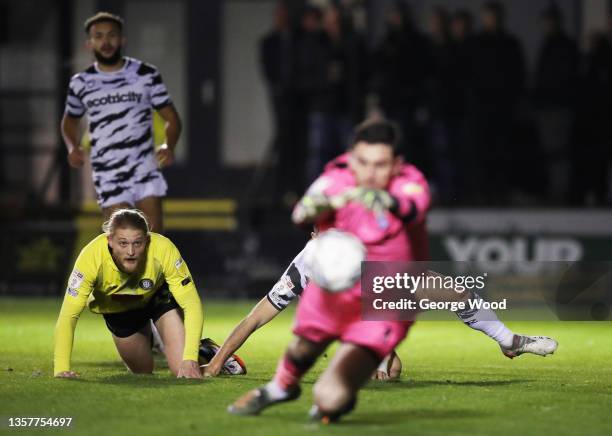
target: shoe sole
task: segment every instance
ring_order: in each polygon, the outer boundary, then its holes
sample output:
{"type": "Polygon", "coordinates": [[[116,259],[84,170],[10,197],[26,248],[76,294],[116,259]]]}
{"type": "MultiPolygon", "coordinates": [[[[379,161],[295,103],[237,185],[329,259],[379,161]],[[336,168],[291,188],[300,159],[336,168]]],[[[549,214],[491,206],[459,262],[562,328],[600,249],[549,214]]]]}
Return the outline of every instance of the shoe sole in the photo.
{"type": "Polygon", "coordinates": [[[301,395],[301,390],[295,394],[291,395],[285,399],[280,400],[272,401],[268,403],[262,407],[254,411],[243,411],[240,409],[235,408],[233,404],[228,407],[227,410],[228,413],[238,416],[255,416],[259,415],[262,411],[271,406],[280,403],[292,401],[298,399],[301,395]]]}

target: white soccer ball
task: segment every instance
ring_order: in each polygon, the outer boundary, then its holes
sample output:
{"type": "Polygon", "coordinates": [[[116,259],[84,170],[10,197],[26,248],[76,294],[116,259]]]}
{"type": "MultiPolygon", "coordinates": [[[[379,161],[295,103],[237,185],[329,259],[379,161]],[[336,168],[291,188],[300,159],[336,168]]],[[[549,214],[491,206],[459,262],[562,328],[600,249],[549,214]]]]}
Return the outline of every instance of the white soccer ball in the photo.
{"type": "Polygon", "coordinates": [[[366,249],[363,243],[355,236],[346,232],[332,229],[322,233],[310,242],[305,258],[305,262],[309,271],[309,277],[319,286],[325,290],[334,293],[343,291],[352,288],[360,278],[361,272],[361,262],[366,260],[366,249]]]}

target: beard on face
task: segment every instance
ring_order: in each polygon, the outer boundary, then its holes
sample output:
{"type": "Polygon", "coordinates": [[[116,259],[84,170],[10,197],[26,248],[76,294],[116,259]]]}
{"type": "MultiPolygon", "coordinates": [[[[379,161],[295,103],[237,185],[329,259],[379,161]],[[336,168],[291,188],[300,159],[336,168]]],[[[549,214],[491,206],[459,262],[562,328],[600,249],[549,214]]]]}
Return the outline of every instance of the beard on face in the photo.
{"type": "Polygon", "coordinates": [[[136,260],[136,264],[130,264],[127,270],[125,267],[124,262],[127,261],[126,256],[122,257],[118,254],[114,253],[112,249],[109,246],[110,253],[113,260],[116,266],[122,271],[126,273],[132,273],[140,268],[141,264],[141,259],[135,256],[132,258],[136,260]],[[129,270],[129,267],[133,267],[133,269],[129,270]]]}
{"type": "Polygon", "coordinates": [[[109,57],[105,57],[100,51],[94,50],[94,55],[98,63],[106,65],[114,65],[118,63],[122,58],[122,52],[121,47],[118,47],[113,54],[109,57]]]}

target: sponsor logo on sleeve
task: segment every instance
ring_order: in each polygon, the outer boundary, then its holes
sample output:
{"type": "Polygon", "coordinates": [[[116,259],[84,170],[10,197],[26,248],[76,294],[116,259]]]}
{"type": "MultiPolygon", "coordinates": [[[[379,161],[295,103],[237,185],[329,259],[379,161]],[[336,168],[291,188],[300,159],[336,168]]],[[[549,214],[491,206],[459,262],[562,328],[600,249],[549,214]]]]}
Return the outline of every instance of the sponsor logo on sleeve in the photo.
{"type": "Polygon", "coordinates": [[[188,277],[186,278],[181,281],[181,285],[184,286],[188,285],[191,281],[191,277],[188,277]]]}
{"type": "Polygon", "coordinates": [[[291,289],[293,286],[292,282],[289,279],[288,283],[285,279],[286,275],[278,281],[268,294],[268,299],[277,309],[282,310],[286,308],[290,303],[291,301],[295,299],[296,295],[291,289]],[[291,284],[290,288],[287,283],[291,284]]]}
{"type": "Polygon", "coordinates": [[[71,274],[68,283],[68,287],[73,289],[77,289],[80,287],[84,280],[84,274],[79,271],[80,270],[74,269],[71,274]]]}
{"type": "Polygon", "coordinates": [[[181,258],[179,258],[174,264],[174,265],[177,270],[181,267],[183,263],[183,259],[181,258]]]}
{"type": "Polygon", "coordinates": [[[293,289],[295,286],[292,281],[289,275],[284,275],[282,279],[284,286],[289,289],[293,289]]]}
{"type": "Polygon", "coordinates": [[[275,284],[272,290],[272,294],[273,294],[282,298],[285,299],[288,297],[293,299],[294,294],[292,290],[295,286],[288,275],[285,275],[275,284]]]}
{"type": "Polygon", "coordinates": [[[66,293],[67,291],[67,294],[73,297],[77,297],[78,295],[78,290],[70,287],[68,287],[66,293]]]}
{"type": "Polygon", "coordinates": [[[401,189],[404,194],[409,195],[415,194],[419,194],[424,192],[424,189],[422,185],[413,182],[409,182],[409,183],[404,184],[401,189]]]}

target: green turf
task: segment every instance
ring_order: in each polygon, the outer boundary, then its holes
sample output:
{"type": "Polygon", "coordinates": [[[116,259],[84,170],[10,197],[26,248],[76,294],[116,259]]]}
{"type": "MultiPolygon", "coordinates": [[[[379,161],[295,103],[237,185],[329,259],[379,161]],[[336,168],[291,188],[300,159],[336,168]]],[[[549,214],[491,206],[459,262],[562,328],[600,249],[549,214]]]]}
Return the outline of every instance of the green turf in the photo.
{"type": "MultiPolygon", "coordinates": [[[[405,364],[401,382],[391,383],[372,382],[361,392],[357,410],[337,426],[325,427],[306,422],[306,413],[311,403],[311,385],[326,363],[324,358],[304,380],[304,396],[298,401],[273,408],[254,418],[238,418],[225,413],[226,406],[240,394],[267,381],[273,373],[278,358],[289,340],[293,312],[288,311],[256,333],[240,352],[248,365],[249,375],[210,379],[200,382],[172,378],[166,367],[160,366],[153,377],[129,375],[120,362],[101,317],[87,313],[78,322],[72,368],[81,373],[80,381],[52,379],[52,339],[54,325],[60,302],[55,300],[0,299],[0,432],[38,435],[42,430],[26,431],[6,428],[9,416],[74,416],[74,425],[69,434],[203,434],[280,435],[326,433],[335,434],[463,434],[467,435],[612,434],[612,323],[577,322],[512,322],[508,325],[517,332],[552,335],[560,341],[560,348],[554,356],[544,358],[528,355],[512,360],[503,357],[496,345],[480,333],[469,330],[458,321],[427,321],[416,325],[398,352],[405,364]]],[[[205,305],[205,335],[220,341],[251,306],[250,302],[211,303],[205,305]]]]}

